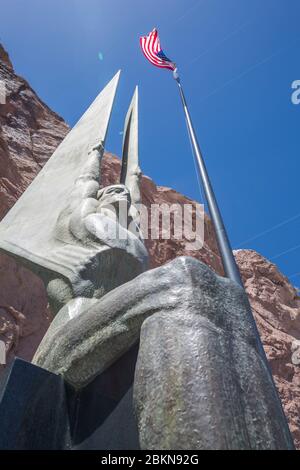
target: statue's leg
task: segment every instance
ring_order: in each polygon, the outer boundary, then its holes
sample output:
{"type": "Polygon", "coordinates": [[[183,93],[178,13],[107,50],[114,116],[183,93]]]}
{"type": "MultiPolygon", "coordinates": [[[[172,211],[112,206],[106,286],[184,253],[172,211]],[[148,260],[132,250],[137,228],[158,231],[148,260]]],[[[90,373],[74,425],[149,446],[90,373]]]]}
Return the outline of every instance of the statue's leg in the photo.
{"type": "Polygon", "coordinates": [[[80,315],[59,326],[59,316],[55,328],[46,335],[34,359],[35,364],[60,374],[75,387],[81,388],[125,353],[138,340],[143,323],[135,382],[135,406],[139,426],[141,447],[147,449],[270,448],[291,448],[292,443],[280,402],[276,393],[257,339],[245,293],[239,286],[214,274],[207,266],[193,258],[181,257],[161,267],[148,271],[110,292],[90,306],[86,306],[80,315]]]}
{"type": "Polygon", "coordinates": [[[177,259],[168,265],[170,281],[178,296],[178,303],[174,309],[169,309],[167,305],[154,315],[144,321],[141,331],[140,346],[136,368],[134,390],[134,399],[139,428],[141,449],[198,449],[285,449],[294,448],[283,411],[258,341],[246,295],[240,287],[227,279],[215,275],[208,267],[193,259],[185,257],[177,259]]]}

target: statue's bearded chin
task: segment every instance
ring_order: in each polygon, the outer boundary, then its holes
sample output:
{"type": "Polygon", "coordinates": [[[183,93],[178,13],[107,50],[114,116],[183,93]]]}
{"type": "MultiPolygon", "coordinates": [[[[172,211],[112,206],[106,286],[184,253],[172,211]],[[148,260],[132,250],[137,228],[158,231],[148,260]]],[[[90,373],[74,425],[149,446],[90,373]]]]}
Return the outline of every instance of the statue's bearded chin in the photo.
{"type": "Polygon", "coordinates": [[[97,212],[101,212],[104,209],[113,213],[116,217],[127,218],[128,216],[131,203],[130,197],[129,196],[124,194],[125,195],[119,195],[111,196],[99,201],[99,204],[97,212]]]}

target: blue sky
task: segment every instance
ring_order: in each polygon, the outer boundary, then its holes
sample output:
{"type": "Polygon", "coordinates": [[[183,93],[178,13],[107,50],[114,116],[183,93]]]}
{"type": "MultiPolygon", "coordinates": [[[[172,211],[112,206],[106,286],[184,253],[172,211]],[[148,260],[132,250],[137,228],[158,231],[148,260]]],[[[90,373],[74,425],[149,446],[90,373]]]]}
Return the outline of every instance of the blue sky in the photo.
{"type": "Polygon", "coordinates": [[[172,187],[194,199],[201,200],[178,94],[171,73],[151,66],[144,58],[139,48],[138,36],[146,34],[155,26],[159,29],[163,49],[178,65],[197,133],[233,248],[252,248],[274,261],[296,286],[300,286],[300,224],[299,187],[300,107],[291,103],[292,82],[300,78],[300,62],[299,58],[300,36],[299,23],[300,3],[296,0],[150,0],[0,0],[0,39],[9,52],[17,72],[26,78],[44,101],[73,125],[100,90],[118,69],[122,69],[121,81],[107,143],[108,150],[120,154],[124,116],[135,85],[140,85],[140,157],[142,169],[160,185],[172,187]]]}

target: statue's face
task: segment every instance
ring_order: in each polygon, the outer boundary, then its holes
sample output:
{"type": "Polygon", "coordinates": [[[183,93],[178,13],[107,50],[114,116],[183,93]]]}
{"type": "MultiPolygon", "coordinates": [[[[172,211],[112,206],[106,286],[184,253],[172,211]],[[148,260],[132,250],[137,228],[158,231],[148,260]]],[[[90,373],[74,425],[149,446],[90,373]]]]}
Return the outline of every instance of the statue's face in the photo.
{"type": "Polygon", "coordinates": [[[99,201],[99,207],[106,207],[113,206],[118,208],[120,202],[127,202],[128,209],[131,204],[131,198],[129,190],[127,189],[125,185],[120,184],[118,185],[112,185],[104,188],[98,191],[97,198],[99,201]]]}

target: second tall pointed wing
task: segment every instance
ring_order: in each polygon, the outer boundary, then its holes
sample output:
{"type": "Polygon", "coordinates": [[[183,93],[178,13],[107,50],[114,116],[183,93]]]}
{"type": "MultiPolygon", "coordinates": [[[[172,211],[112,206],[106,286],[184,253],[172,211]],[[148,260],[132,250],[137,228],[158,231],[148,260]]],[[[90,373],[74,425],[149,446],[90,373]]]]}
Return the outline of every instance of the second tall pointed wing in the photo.
{"type": "Polygon", "coordinates": [[[125,185],[130,191],[133,206],[141,202],[140,184],[141,172],[139,165],[138,144],[138,88],[136,87],[134,94],[125,119],[123,139],[122,165],[120,183],[125,185]]]}

